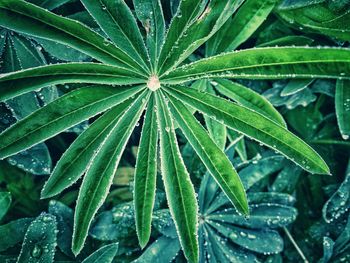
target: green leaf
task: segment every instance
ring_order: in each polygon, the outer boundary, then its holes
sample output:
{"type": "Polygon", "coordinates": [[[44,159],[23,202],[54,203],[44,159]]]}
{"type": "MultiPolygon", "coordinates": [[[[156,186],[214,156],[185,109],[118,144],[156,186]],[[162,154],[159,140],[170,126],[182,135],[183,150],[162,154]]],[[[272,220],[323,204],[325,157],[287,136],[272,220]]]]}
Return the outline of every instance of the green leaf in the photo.
{"type": "Polygon", "coordinates": [[[0,226],[0,237],[1,235],[0,244],[0,252],[5,251],[9,248],[21,242],[22,242],[28,227],[33,220],[34,219],[28,218],[23,218],[21,219],[15,220],[8,223],[4,225],[0,226]]]}
{"type": "Polygon", "coordinates": [[[56,230],[57,224],[54,216],[49,214],[43,213],[35,219],[30,225],[25,235],[20,254],[17,261],[19,263],[28,263],[45,262],[49,263],[54,262],[55,249],[56,245],[56,230]]]}
{"type": "Polygon", "coordinates": [[[160,77],[162,82],[171,84],[180,83],[205,77],[206,78],[235,78],[274,79],[297,78],[350,78],[350,50],[345,48],[319,48],[297,47],[277,47],[273,48],[257,48],[228,53],[205,59],[180,67],[173,71],[160,77]]]}
{"type": "Polygon", "coordinates": [[[208,4],[205,9],[195,21],[187,28],[185,28],[182,34],[174,44],[170,51],[166,53],[162,52],[159,59],[159,71],[162,73],[171,71],[171,70],[182,62],[219,30],[221,27],[238,7],[237,0],[231,0],[224,1],[220,0],[211,0],[208,4]]]}
{"type": "Polygon", "coordinates": [[[65,152],[56,165],[52,174],[42,190],[41,194],[41,198],[49,198],[61,192],[68,187],[74,184],[82,175],[86,170],[90,163],[94,158],[96,151],[102,144],[107,136],[118,122],[120,117],[124,114],[124,111],[133,103],[131,98],[114,107],[97,120],[75,140],[65,152]]]}
{"type": "Polygon", "coordinates": [[[162,65],[170,52],[178,43],[180,38],[184,35],[184,33],[191,24],[194,23],[205,7],[207,1],[197,0],[189,0],[187,1],[181,1],[176,13],[173,17],[166,35],[165,40],[161,48],[161,52],[159,56],[159,65],[162,65]]]}
{"type": "Polygon", "coordinates": [[[234,205],[238,211],[246,215],[249,214],[248,205],[243,185],[237,173],[228,158],[210,137],[206,131],[195,118],[183,103],[172,97],[168,96],[170,100],[169,106],[174,117],[179,124],[182,131],[211,174],[215,178],[219,185],[234,205]]]}
{"type": "Polygon", "coordinates": [[[124,85],[145,83],[145,81],[141,76],[134,73],[134,72],[117,67],[94,63],[69,63],[65,64],[60,64],[38,67],[5,74],[0,74],[0,101],[6,100],[30,91],[34,91],[47,86],[56,84],[75,83],[89,83],[115,85],[124,85]]]}
{"type": "Polygon", "coordinates": [[[11,194],[8,192],[0,192],[0,222],[2,219],[6,214],[11,204],[12,198],[11,199],[11,194]]]}
{"type": "Polygon", "coordinates": [[[325,204],[322,210],[324,220],[328,223],[330,223],[335,220],[339,218],[345,213],[349,210],[350,204],[350,195],[349,191],[350,183],[350,162],[346,171],[346,172],[344,181],[343,181],[339,187],[335,192],[325,204]]]}
{"type": "Polygon", "coordinates": [[[111,243],[113,244],[106,245],[100,248],[93,253],[88,257],[81,262],[83,263],[101,263],[99,262],[107,263],[111,263],[117,253],[118,249],[118,243],[111,243]]]}
{"type": "Polygon", "coordinates": [[[349,139],[350,133],[350,80],[338,80],[336,85],[335,102],[336,108],[336,112],[339,129],[341,133],[344,140],[345,140],[349,139]]]}
{"type": "Polygon", "coordinates": [[[280,96],[284,97],[285,96],[289,96],[294,94],[307,88],[313,81],[313,79],[302,79],[298,80],[291,80],[283,89],[280,94],[280,96]]]}
{"type": "Polygon", "coordinates": [[[100,207],[107,196],[120,160],[123,152],[135,126],[136,126],[149,98],[149,94],[146,90],[141,96],[139,96],[119,120],[119,121],[112,129],[102,145],[99,149],[84,178],[80,189],[75,212],[74,221],[74,228],[72,246],[72,250],[75,255],[79,254],[84,244],[92,220],[97,211],[100,207]]]}
{"type": "Polygon", "coordinates": [[[197,239],[198,221],[198,207],[195,195],[194,187],[191,183],[190,178],[180,154],[179,147],[176,140],[176,136],[174,128],[174,123],[169,111],[168,107],[165,103],[165,99],[161,93],[157,92],[156,97],[157,116],[160,135],[160,145],[161,167],[162,176],[164,183],[167,198],[170,211],[174,220],[182,248],[188,261],[193,263],[198,261],[198,243],[197,239]]]}
{"type": "Polygon", "coordinates": [[[316,0],[314,1],[299,1],[296,3],[292,2],[287,4],[283,4],[279,6],[276,13],[288,22],[301,30],[309,31],[323,34],[330,37],[345,41],[350,41],[350,31],[348,25],[350,21],[350,14],[348,6],[348,1],[326,1],[316,0]]]}
{"type": "Polygon", "coordinates": [[[135,94],[142,89],[142,86],[132,88],[128,87],[93,86],[77,89],[63,96],[18,122],[0,135],[0,158],[4,158],[45,140],[83,121],[120,103],[135,94]]]}
{"type": "Polygon", "coordinates": [[[207,93],[203,93],[180,86],[176,86],[176,88],[166,88],[166,91],[178,99],[202,112],[207,115],[217,120],[222,122],[227,126],[256,140],[278,151],[308,171],[312,173],[329,174],[329,169],[327,165],[323,160],[313,149],[300,139],[281,126],[259,114],[246,108],[230,102],[224,99],[218,98],[207,93]]]}
{"type": "MultiPolygon", "coordinates": [[[[161,46],[163,43],[166,29],[165,26],[165,22],[162,7],[161,0],[133,0],[136,15],[143,26],[146,32],[146,40],[151,60],[153,63],[157,63],[158,58],[160,51],[161,46]]],[[[155,67],[155,64],[151,66],[155,67]]]]}
{"type": "Polygon", "coordinates": [[[150,237],[151,233],[152,211],[154,206],[156,186],[157,164],[157,153],[158,135],[156,119],[155,105],[154,96],[152,96],[148,104],[141,135],[137,158],[135,176],[134,185],[135,183],[134,190],[135,214],[137,233],[141,247],[145,247],[150,237]]]}
{"type": "Polygon", "coordinates": [[[71,0],[68,0],[35,0],[31,0],[27,2],[29,2],[33,3],[42,7],[46,9],[51,10],[55,9],[65,4],[71,0]]]}
{"type": "Polygon", "coordinates": [[[82,3],[101,28],[116,46],[135,60],[135,62],[142,62],[143,67],[147,68],[148,58],[147,51],[135,19],[130,9],[123,0],[117,0],[113,1],[107,0],[81,0],[82,3]]]}
{"type": "Polygon", "coordinates": [[[111,210],[102,212],[98,215],[94,221],[94,223],[89,232],[89,236],[101,241],[113,241],[117,240],[122,242],[130,239],[130,236],[135,236],[136,234],[134,207],[130,201],[126,203],[122,203],[116,206],[111,210]]]}
{"type": "MultiPolygon", "coordinates": [[[[226,126],[212,119],[207,116],[204,116],[206,126],[210,136],[219,147],[222,150],[224,150],[226,145],[227,137],[227,131],[226,126]]],[[[212,86],[208,81],[205,81],[206,84],[203,91],[206,91],[211,94],[216,95],[215,91],[212,86]]]]}
{"type": "Polygon", "coordinates": [[[176,257],[179,252],[180,248],[180,244],[177,238],[171,238],[164,236],[159,237],[154,243],[145,250],[141,256],[134,261],[132,262],[137,263],[147,263],[151,262],[156,263],[165,263],[172,262],[172,260],[176,257]]]}
{"type": "Polygon", "coordinates": [[[257,47],[265,47],[284,46],[302,46],[311,45],[314,41],[313,39],[303,36],[287,36],[285,37],[281,37],[258,45],[257,47]]]}
{"type": "Polygon", "coordinates": [[[286,123],[281,115],[272,105],[269,101],[262,96],[256,92],[240,84],[224,79],[218,79],[215,81],[219,84],[215,86],[218,91],[222,94],[231,99],[248,108],[257,112],[274,121],[284,127],[286,127],[286,123]]]}
{"type": "Polygon", "coordinates": [[[246,229],[239,227],[231,225],[225,225],[219,222],[211,223],[211,225],[219,231],[223,235],[238,245],[243,247],[251,251],[268,254],[274,253],[280,253],[283,249],[283,240],[277,231],[264,229],[260,230],[246,229]]]}
{"type": "Polygon", "coordinates": [[[62,17],[34,5],[21,0],[14,1],[12,0],[4,0],[0,2],[0,25],[6,28],[33,36],[55,41],[72,47],[102,62],[109,64],[122,66],[135,69],[140,72],[144,72],[141,66],[128,55],[109,41],[98,34],[88,27],[78,21],[62,17]]]}
{"type": "Polygon", "coordinates": [[[238,46],[247,40],[267,18],[273,9],[277,1],[278,0],[267,0],[263,1],[257,0],[245,0],[237,12],[222,28],[208,43],[209,47],[209,51],[208,55],[212,55],[221,53],[227,51],[231,51],[235,50],[238,46]]]}
{"type": "Polygon", "coordinates": [[[73,210],[69,207],[60,202],[54,200],[50,200],[49,204],[48,211],[50,214],[55,216],[57,221],[57,231],[58,229],[59,233],[57,236],[57,245],[60,250],[66,255],[69,256],[73,256],[70,245],[71,244],[73,229],[73,210]]]}

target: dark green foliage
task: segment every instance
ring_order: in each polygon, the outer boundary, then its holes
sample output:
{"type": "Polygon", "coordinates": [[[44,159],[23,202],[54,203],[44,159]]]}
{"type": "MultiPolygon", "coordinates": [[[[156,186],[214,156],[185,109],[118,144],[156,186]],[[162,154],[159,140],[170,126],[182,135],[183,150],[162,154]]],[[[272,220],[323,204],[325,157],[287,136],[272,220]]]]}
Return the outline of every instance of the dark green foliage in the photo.
{"type": "Polygon", "coordinates": [[[307,0],[267,0],[125,0],[0,0],[0,262],[201,262],[346,262],[350,260],[349,174],[350,96],[349,1],[307,0]]]}

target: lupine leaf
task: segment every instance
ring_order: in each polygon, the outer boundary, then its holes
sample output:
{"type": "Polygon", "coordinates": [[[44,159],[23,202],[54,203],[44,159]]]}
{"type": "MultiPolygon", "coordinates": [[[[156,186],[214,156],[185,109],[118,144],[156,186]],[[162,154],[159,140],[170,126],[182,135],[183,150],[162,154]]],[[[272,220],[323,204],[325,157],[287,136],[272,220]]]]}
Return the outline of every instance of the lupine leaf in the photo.
{"type": "Polygon", "coordinates": [[[0,252],[2,252],[22,241],[24,237],[28,227],[31,223],[34,220],[30,218],[21,218],[23,219],[18,219],[10,222],[4,225],[0,225],[0,237],[1,235],[0,244],[0,252]]]}
{"type": "Polygon", "coordinates": [[[65,152],[57,164],[49,179],[44,186],[41,193],[41,198],[47,198],[56,195],[77,181],[85,171],[93,159],[97,149],[101,146],[106,137],[118,122],[120,117],[132,102],[132,98],[114,107],[97,120],[75,140],[65,152]]]}
{"type": "Polygon", "coordinates": [[[153,63],[157,63],[158,58],[160,51],[161,46],[162,46],[166,30],[165,27],[165,22],[162,7],[161,0],[133,0],[134,6],[136,13],[136,15],[143,26],[146,32],[146,39],[150,57],[153,63]]]}
{"type": "Polygon", "coordinates": [[[220,93],[233,100],[244,106],[261,114],[269,118],[284,127],[286,127],[286,123],[281,115],[272,105],[268,100],[254,91],[238,83],[223,79],[217,79],[217,84],[216,88],[220,93]]]}
{"type": "Polygon", "coordinates": [[[241,44],[247,40],[266,19],[270,13],[273,9],[277,1],[275,0],[268,0],[264,1],[256,0],[246,0],[238,10],[236,14],[230,19],[212,39],[208,41],[209,49],[210,50],[209,55],[219,54],[220,53],[234,50],[241,44]]]}
{"type": "Polygon", "coordinates": [[[147,262],[160,263],[171,262],[176,256],[178,253],[180,249],[180,244],[177,238],[170,238],[165,236],[161,236],[163,237],[158,238],[152,245],[148,247],[144,253],[137,259],[132,263],[149,263],[147,262]]]}
{"type": "MultiPolygon", "coordinates": [[[[226,126],[212,119],[207,116],[204,116],[206,127],[208,131],[210,136],[219,147],[222,150],[224,150],[226,145],[227,137],[227,131],[226,126]]],[[[211,94],[216,94],[215,91],[212,86],[208,81],[205,81],[206,85],[207,84],[204,90],[205,91],[211,94]]]]}
{"type": "Polygon", "coordinates": [[[152,214],[155,198],[157,167],[157,155],[158,135],[156,119],[156,112],[154,96],[152,96],[148,104],[141,135],[137,158],[135,174],[134,198],[135,206],[136,227],[140,245],[143,247],[147,244],[151,234],[151,228],[152,214]]]}
{"type": "Polygon", "coordinates": [[[102,247],[97,250],[82,262],[83,263],[110,263],[114,260],[113,259],[117,253],[118,249],[118,243],[111,243],[113,244],[106,245],[102,247]]]}
{"type": "Polygon", "coordinates": [[[335,101],[337,118],[339,129],[343,137],[343,139],[348,139],[350,135],[350,80],[338,80],[336,86],[335,101]]]}
{"type": "Polygon", "coordinates": [[[140,75],[136,75],[131,71],[116,67],[94,63],[68,63],[66,64],[61,64],[51,65],[33,68],[5,74],[0,74],[0,101],[6,100],[30,91],[34,91],[47,86],[56,84],[75,83],[92,83],[99,84],[120,85],[137,84],[144,83],[146,80],[142,80],[140,75]]]}
{"type": "Polygon", "coordinates": [[[55,249],[56,245],[56,234],[57,224],[54,216],[49,214],[43,213],[35,219],[30,225],[25,235],[20,254],[17,261],[19,263],[24,263],[45,262],[49,263],[54,262],[55,249]]]}
{"type": "Polygon", "coordinates": [[[82,3],[96,21],[102,30],[106,33],[113,43],[131,57],[137,62],[142,64],[142,66],[147,68],[148,57],[146,48],[142,38],[141,34],[134,17],[126,3],[122,0],[108,1],[110,0],[81,0],[82,3]]]}
{"type": "Polygon", "coordinates": [[[185,105],[176,99],[169,96],[170,101],[169,105],[172,113],[186,137],[212,175],[237,209],[240,212],[247,215],[249,213],[247,200],[243,185],[237,173],[229,160],[226,156],[210,137],[206,131],[187,109],[185,105]]]}
{"type": "Polygon", "coordinates": [[[12,198],[11,199],[11,194],[8,192],[0,192],[0,222],[2,219],[6,214],[10,206],[12,198]]]}
{"type": "Polygon", "coordinates": [[[329,168],[323,160],[313,149],[300,139],[281,126],[259,114],[255,112],[225,100],[206,93],[203,93],[180,86],[166,89],[171,95],[211,117],[222,122],[229,127],[254,139],[280,152],[302,167],[306,170],[313,173],[329,174],[329,168]]]}
{"type": "Polygon", "coordinates": [[[137,123],[145,107],[148,97],[146,91],[141,95],[139,96],[119,120],[119,121],[112,129],[102,145],[99,149],[84,178],[80,189],[74,218],[74,226],[72,246],[72,250],[75,255],[79,254],[84,244],[92,220],[97,211],[103,203],[108,194],[111,185],[122,154],[131,135],[133,130],[137,123]]]}
{"type": "Polygon", "coordinates": [[[280,96],[289,96],[294,94],[305,89],[306,88],[313,82],[313,79],[301,79],[299,80],[292,80],[285,86],[281,92],[280,96]]]}
{"type": "Polygon", "coordinates": [[[350,50],[343,48],[322,48],[292,47],[275,47],[273,48],[258,48],[232,52],[205,59],[180,67],[173,71],[161,77],[163,83],[175,84],[197,79],[202,78],[214,77],[227,78],[235,78],[274,79],[297,78],[350,78],[350,50]]]}
{"type": "Polygon", "coordinates": [[[78,21],[62,17],[39,7],[21,0],[4,0],[0,2],[0,25],[6,28],[34,36],[50,40],[54,40],[62,44],[65,44],[85,53],[98,60],[107,64],[122,65],[129,68],[134,68],[140,72],[144,72],[141,66],[121,50],[106,39],[78,21]]]}
{"type": "Polygon", "coordinates": [[[187,1],[181,1],[176,13],[173,17],[165,38],[165,42],[163,43],[159,57],[159,65],[162,65],[166,59],[169,53],[173,48],[179,41],[179,40],[190,25],[196,20],[203,10],[208,0],[200,1],[202,0],[189,0],[187,1]]]}
{"type": "Polygon", "coordinates": [[[193,186],[191,183],[190,178],[180,154],[179,148],[176,140],[176,136],[174,128],[174,124],[167,105],[165,104],[163,95],[157,92],[156,102],[158,121],[160,136],[160,147],[161,165],[162,177],[164,182],[169,208],[175,223],[182,248],[188,261],[193,263],[198,261],[198,243],[197,238],[198,222],[197,224],[198,216],[198,207],[193,186]]]}
{"type": "Polygon", "coordinates": [[[83,121],[120,103],[137,92],[143,87],[136,87],[132,88],[120,87],[116,88],[108,86],[93,86],[75,90],[63,96],[18,122],[5,131],[0,136],[0,158],[4,158],[45,140],[68,128],[73,126],[83,121]]]}
{"type": "Polygon", "coordinates": [[[163,73],[171,70],[183,61],[204,43],[213,35],[214,35],[233,13],[237,9],[238,5],[236,0],[229,0],[225,1],[219,0],[211,0],[206,8],[197,19],[187,28],[184,31],[172,48],[166,55],[165,59],[163,61],[161,56],[160,58],[159,71],[163,73]]]}

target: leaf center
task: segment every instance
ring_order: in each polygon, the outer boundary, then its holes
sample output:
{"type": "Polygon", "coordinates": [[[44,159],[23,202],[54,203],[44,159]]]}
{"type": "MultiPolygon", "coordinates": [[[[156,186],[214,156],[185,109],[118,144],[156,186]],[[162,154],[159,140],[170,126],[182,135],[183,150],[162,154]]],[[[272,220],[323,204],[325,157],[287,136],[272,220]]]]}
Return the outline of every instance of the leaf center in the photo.
{"type": "Polygon", "coordinates": [[[159,89],[161,85],[160,86],[160,82],[158,77],[159,76],[153,75],[148,79],[147,86],[151,91],[155,91],[159,89]]]}

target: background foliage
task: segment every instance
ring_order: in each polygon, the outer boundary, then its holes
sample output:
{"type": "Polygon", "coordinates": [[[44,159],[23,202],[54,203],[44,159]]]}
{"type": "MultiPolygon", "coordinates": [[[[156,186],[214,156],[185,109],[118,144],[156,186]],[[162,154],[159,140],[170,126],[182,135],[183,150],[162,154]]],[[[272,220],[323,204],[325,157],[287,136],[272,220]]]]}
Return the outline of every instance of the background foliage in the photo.
{"type": "MultiPolygon", "coordinates": [[[[223,146],[230,160],[239,173],[248,195],[251,215],[246,221],[238,215],[204,167],[182,133],[177,133],[182,155],[198,194],[199,210],[199,242],[201,262],[301,262],[306,259],[310,262],[350,262],[350,246],[350,190],[349,122],[349,80],[280,80],[276,81],[254,80],[250,81],[241,79],[239,84],[263,95],[276,107],[283,116],[289,128],[318,151],[330,167],[333,176],[314,175],[306,172],[275,152],[261,146],[257,143],[230,130],[223,130],[219,123],[212,123],[212,131],[228,140],[223,146]]],[[[126,148],[109,194],[93,223],[86,245],[80,255],[75,259],[70,248],[73,230],[73,208],[77,197],[80,182],[51,200],[40,200],[40,192],[55,163],[76,137],[91,124],[92,120],[82,123],[51,139],[0,162],[0,262],[149,262],[186,262],[167,206],[163,186],[158,183],[152,225],[151,243],[142,250],[139,246],[136,233],[133,200],[133,179],[137,148],[141,129],[137,127],[126,148]]],[[[285,0],[279,2],[270,0],[248,21],[241,23],[252,29],[233,43],[232,49],[281,45],[349,47],[350,35],[350,1],[310,1],[285,0]]],[[[91,61],[89,57],[64,45],[50,41],[26,36],[0,27],[1,73],[66,61],[91,61]]],[[[0,132],[6,128],[69,91],[76,88],[81,84],[54,85],[46,89],[25,94],[0,104],[0,132]]],[[[34,3],[61,15],[76,19],[98,30],[98,26],[78,0],[54,1],[30,0],[34,3]]],[[[229,98],[225,81],[192,83],[193,88],[204,87],[211,92],[218,91],[229,98]]],[[[175,11],[179,1],[164,1],[165,15],[168,22],[175,11]]],[[[217,53],[203,46],[190,57],[192,61],[217,53]]],[[[242,7],[250,11],[255,9],[258,1],[249,1],[242,7]]],[[[226,27],[246,17],[242,11],[242,17],[233,17],[226,27]]]]}

